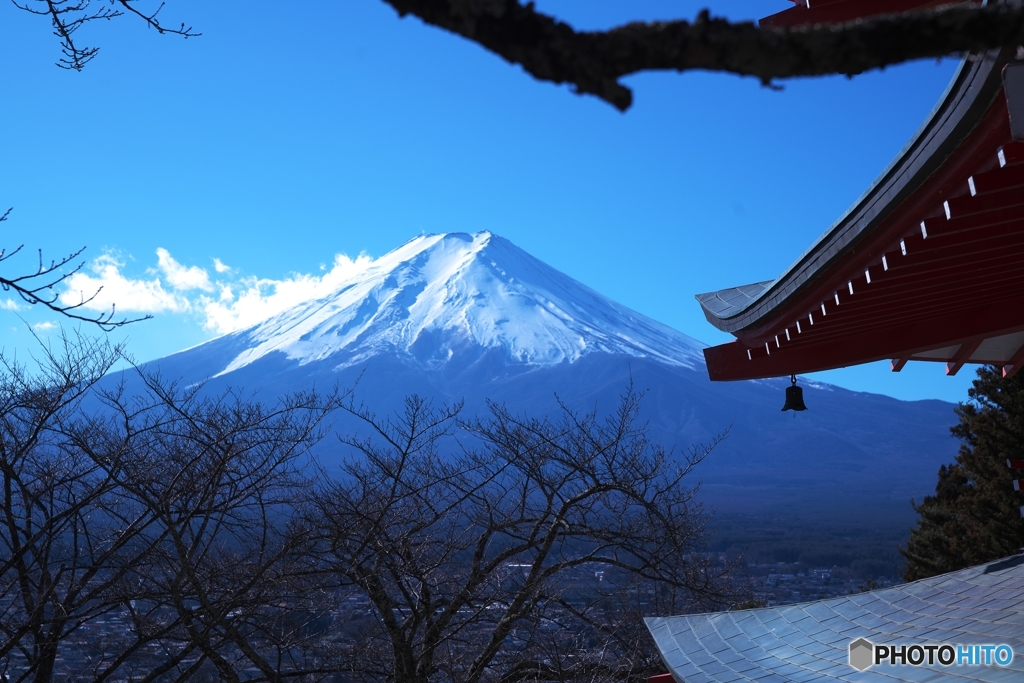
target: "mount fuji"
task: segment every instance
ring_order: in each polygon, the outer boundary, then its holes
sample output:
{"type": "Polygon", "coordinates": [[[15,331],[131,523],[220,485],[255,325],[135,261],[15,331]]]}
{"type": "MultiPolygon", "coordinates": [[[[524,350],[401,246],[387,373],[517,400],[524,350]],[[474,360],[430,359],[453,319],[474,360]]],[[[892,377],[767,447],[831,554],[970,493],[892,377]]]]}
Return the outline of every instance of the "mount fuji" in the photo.
{"type": "Polygon", "coordinates": [[[706,442],[728,430],[730,434],[698,468],[702,499],[722,511],[749,512],[772,510],[785,513],[886,519],[908,525],[913,516],[908,500],[932,492],[938,467],[954,458],[957,446],[947,428],[956,421],[951,404],[939,401],[910,402],[803,381],[808,411],[793,418],[779,410],[787,380],[717,383],[708,380],[700,342],[619,304],[537,260],[507,240],[487,232],[420,236],[378,259],[361,264],[331,295],[302,304],[253,326],[147,364],[165,377],[190,383],[206,380],[211,392],[231,386],[269,396],[316,386],[356,386],[357,397],[379,413],[398,406],[403,397],[414,392],[441,402],[465,399],[468,415],[485,411],[487,399],[505,403],[514,410],[539,414],[556,411],[558,400],[581,410],[610,410],[630,380],[642,391],[649,435],[666,446],[706,442]]]}
{"type": "Polygon", "coordinates": [[[491,352],[498,352],[510,368],[539,368],[574,362],[595,352],[649,358],[668,365],[692,367],[701,362],[700,343],[618,304],[553,269],[496,235],[483,231],[474,235],[456,234],[420,236],[366,266],[329,297],[307,303],[225,339],[222,344],[242,340],[245,347],[219,374],[229,374],[277,351],[299,365],[328,360],[338,369],[354,366],[376,356],[391,355],[422,369],[439,369],[453,363],[466,365],[491,352]]]}

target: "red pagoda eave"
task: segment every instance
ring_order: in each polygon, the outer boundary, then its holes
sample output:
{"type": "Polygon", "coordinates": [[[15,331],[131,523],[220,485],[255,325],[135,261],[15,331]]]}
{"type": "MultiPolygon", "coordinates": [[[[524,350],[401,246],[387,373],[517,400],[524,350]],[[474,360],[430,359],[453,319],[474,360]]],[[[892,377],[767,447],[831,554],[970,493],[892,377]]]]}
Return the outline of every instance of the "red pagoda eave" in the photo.
{"type": "MultiPolygon", "coordinates": [[[[1024,144],[1014,141],[1002,78],[1008,56],[992,53],[964,64],[939,107],[912,142],[861,200],[778,280],[697,296],[710,322],[736,336],[738,341],[704,350],[712,380],[751,379],[805,373],[889,358],[897,371],[909,360],[944,361],[952,375],[965,363],[995,363],[1011,374],[1024,362],[1024,144]]],[[[1012,68],[1024,85],[1023,64],[1012,68]]],[[[1024,96],[1024,87],[1014,86],[1017,99],[1024,96]]]]}

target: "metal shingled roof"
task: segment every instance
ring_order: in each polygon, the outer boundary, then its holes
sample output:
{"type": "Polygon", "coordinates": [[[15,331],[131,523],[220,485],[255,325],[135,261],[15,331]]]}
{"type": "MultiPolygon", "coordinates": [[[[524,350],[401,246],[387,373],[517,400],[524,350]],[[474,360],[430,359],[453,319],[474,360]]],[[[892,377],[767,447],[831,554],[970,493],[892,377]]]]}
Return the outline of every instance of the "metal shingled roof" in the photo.
{"type": "Polygon", "coordinates": [[[996,682],[1024,681],[1024,554],[999,561],[882,590],[801,604],[751,610],[645,619],[664,661],[677,681],[686,683],[844,681],[855,683],[875,681],[917,681],[932,683],[975,681],[996,682]],[[1014,651],[1014,659],[1008,666],[928,665],[874,665],[862,672],[849,665],[849,644],[862,637],[877,645],[947,644],[956,645],[1008,644],[1014,651]]]}
{"type": "Polygon", "coordinates": [[[709,293],[696,295],[697,300],[706,312],[710,312],[720,318],[724,318],[736,315],[760,297],[775,281],[770,280],[748,285],[721,290],[709,293]]]}

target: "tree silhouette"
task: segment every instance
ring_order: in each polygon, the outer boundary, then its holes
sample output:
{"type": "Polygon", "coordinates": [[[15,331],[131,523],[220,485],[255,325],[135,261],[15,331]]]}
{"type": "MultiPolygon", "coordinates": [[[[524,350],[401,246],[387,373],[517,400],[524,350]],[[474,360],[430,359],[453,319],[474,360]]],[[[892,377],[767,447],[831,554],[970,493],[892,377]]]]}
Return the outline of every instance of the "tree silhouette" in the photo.
{"type": "Polygon", "coordinates": [[[64,345],[44,354],[39,373],[0,358],[0,681],[49,683],[72,673],[93,681],[381,681],[639,681],[657,669],[659,660],[641,622],[645,613],[730,607],[747,593],[704,546],[707,520],[687,477],[709,447],[678,455],[649,442],[637,416],[640,397],[628,390],[617,409],[605,417],[564,410],[550,421],[519,417],[496,405],[480,419],[460,420],[457,407],[437,409],[412,396],[401,414],[383,418],[335,393],[296,393],[269,404],[232,391],[211,395],[200,386],[182,387],[136,368],[122,384],[101,378],[122,356],[104,340],[63,336],[64,345]],[[354,454],[328,477],[312,451],[338,408],[354,416],[364,433],[343,438],[354,454]],[[99,622],[115,625],[100,637],[94,635],[99,622]]]}
{"type": "Polygon", "coordinates": [[[1018,375],[1004,380],[1000,368],[987,366],[978,369],[968,400],[955,410],[961,422],[951,428],[951,433],[962,441],[955,463],[940,467],[935,493],[913,507],[921,517],[912,531],[906,548],[899,549],[908,562],[903,577],[909,581],[945,573],[1018,553],[1024,544],[1024,524],[1019,509],[1024,502],[1013,488],[1014,473],[1006,465],[1006,460],[1024,458],[1024,377],[1018,375]]]}
{"type": "Polygon", "coordinates": [[[318,649],[326,645],[316,631],[332,604],[299,547],[307,543],[284,513],[298,510],[311,478],[301,473],[334,399],[310,393],[289,395],[273,406],[231,394],[203,396],[198,386],[182,389],[142,373],[142,391],[134,393],[96,385],[122,353],[102,339],[62,337],[62,347],[45,349],[38,373],[0,357],[0,681],[45,683],[75,674],[78,680],[190,681],[240,681],[239,672],[256,669],[268,680],[322,680],[331,661],[318,649]],[[123,626],[103,638],[89,637],[89,625],[111,620],[123,626]]]}
{"type": "Polygon", "coordinates": [[[419,683],[435,680],[481,681],[630,680],[647,676],[660,665],[640,627],[641,600],[651,609],[677,610],[712,609],[735,604],[740,592],[704,550],[706,516],[685,478],[711,448],[697,448],[681,457],[649,442],[637,418],[640,397],[629,389],[614,412],[602,419],[595,414],[578,415],[565,407],[555,420],[518,417],[494,404],[489,416],[460,423],[458,406],[435,409],[421,397],[408,397],[403,413],[384,418],[350,402],[344,408],[365,423],[371,435],[344,438],[355,451],[339,480],[321,489],[310,527],[319,528],[320,542],[312,551],[340,586],[352,586],[372,604],[374,617],[367,625],[358,655],[361,678],[419,683]]]}

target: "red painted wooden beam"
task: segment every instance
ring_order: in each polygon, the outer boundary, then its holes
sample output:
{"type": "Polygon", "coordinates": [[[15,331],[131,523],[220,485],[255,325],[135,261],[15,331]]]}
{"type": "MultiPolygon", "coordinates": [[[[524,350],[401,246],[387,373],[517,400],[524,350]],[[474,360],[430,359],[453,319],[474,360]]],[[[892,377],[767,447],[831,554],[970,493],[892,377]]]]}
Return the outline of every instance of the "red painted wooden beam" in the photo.
{"type": "Polygon", "coordinates": [[[1024,143],[1017,142],[1013,142],[1004,145],[999,148],[997,155],[1000,167],[1010,167],[1024,163],[1024,143]]]}
{"type": "Polygon", "coordinates": [[[1007,459],[1006,461],[1008,468],[1015,469],[1024,469],[1024,460],[1007,459]]]}
{"type": "Polygon", "coordinates": [[[963,343],[954,355],[952,359],[946,365],[946,376],[955,376],[958,372],[982,343],[983,339],[976,339],[972,341],[963,343]]]}
{"type": "Polygon", "coordinates": [[[767,354],[764,346],[751,348],[738,341],[704,349],[709,375],[714,382],[785,376],[836,368],[884,359],[898,358],[941,346],[961,343],[965,339],[1000,336],[1024,330],[1024,296],[1009,303],[998,302],[955,310],[948,316],[940,316],[904,325],[895,324],[880,332],[865,334],[849,333],[831,340],[827,343],[784,346],[767,354]]]}
{"type": "Polygon", "coordinates": [[[1024,167],[1018,166],[1005,167],[971,176],[968,180],[968,188],[971,195],[983,195],[1013,187],[1024,186],[1024,167]]]}
{"type": "Polygon", "coordinates": [[[1024,361],[1024,345],[1022,345],[1010,358],[1002,367],[1002,377],[1006,379],[1012,378],[1020,369],[1022,364],[1024,361]]]}
{"type": "MultiPolygon", "coordinates": [[[[850,338],[888,338],[892,343],[886,352],[889,359],[947,346],[958,345],[972,339],[999,336],[1024,329],[1024,271],[1016,277],[975,289],[979,299],[975,301],[961,294],[936,291],[931,293],[932,302],[925,298],[890,302],[852,314],[844,315],[843,311],[823,319],[815,315],[816,324],[812,326],[804,319],[801,334],[791,335],[791,340],[782,345],[781,352],[806,352],[812,348],[844,343],[850,338]],[[927,340],[916,337],[909,343],[893,335],[909,329],[945,320],[948,326],[930,327],[936,330],[935,339],[927,340]],[[978,311],[987,307],[994,312],[984,320],[977,319],[978,311]]],[[[759,340],[741,339],[741,343],[753,350],[763,346],[759,340]]],[[[1001,358],[987,359],[1002,365],[1009,362],[1001,358]]]]}
{"type": "MultiPolygon", "coordinates": [[[[933,286],[904,287],[904,292],[885,292],[875,300],[852,303],[823,318],[819,315],[814,316],[815,325],[809,325],[806,317],[802,321],[802,333],[790,338],[791,344],[825,343],[853,334],[867,334],[873,331],[882,333],[886,330],[936,318],[949,318],[956,312],[969,310],[991,304],[1001,304],[1008,309],[1007,321],[1021,318],[1009,308],[1021,302],[1024,286],[1024,259],[1024,249],[989,264],[994,275],[983,274],[959,275],[959,289],[937,283],[933,286]],[[1015,266],[1012,270],[1001,266],[1008,264],[1015,266]]],[[[948,333],[926,348],[960,343],[965,337],[953,338],[948,333]]],[[[763,339],[743,337],[741,341],[751,347],[763,343],[763,339]]],[[[951,278],[958,278],[956,271],[950,273],[951,278]]],[[[783,330],[779,338],[786,336],[783,330]]]]}

